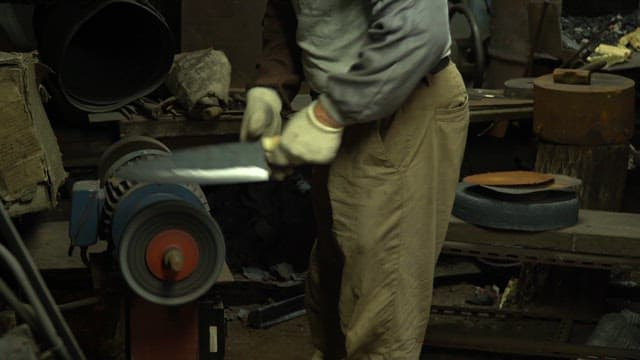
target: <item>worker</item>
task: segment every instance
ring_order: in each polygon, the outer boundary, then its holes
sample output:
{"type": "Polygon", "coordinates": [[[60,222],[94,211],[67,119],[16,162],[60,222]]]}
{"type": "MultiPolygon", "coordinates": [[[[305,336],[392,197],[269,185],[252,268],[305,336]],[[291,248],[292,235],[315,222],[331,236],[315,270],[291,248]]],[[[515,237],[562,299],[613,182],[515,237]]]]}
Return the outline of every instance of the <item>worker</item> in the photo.
{"type": "Polygon", "coordinates": [[[269,0],[263,24],[263,54],[258,65],[258,75],[247,93],[247,104],[241,131],[242,141],[281,135],[280,145],[267,156],[272,164],[284,168],[304,164],[328,164],[327,172],[318,167],[314,174],[314,198],[318,221],[318,236],[311,255],[307,286],[306,301],[316,359],[419,359],[429,317],[435,265],[447,230],[465,145],[468,125],[468,99],[464,83],[456,67],[449,59],[451,40],[449,29],[448,2],[444,0],[269,0]],[[292,115],[284,127],[281,120],[282,109],[290,109],[292,100],[298,91],[304,75],[316,100],[292,115]]]}

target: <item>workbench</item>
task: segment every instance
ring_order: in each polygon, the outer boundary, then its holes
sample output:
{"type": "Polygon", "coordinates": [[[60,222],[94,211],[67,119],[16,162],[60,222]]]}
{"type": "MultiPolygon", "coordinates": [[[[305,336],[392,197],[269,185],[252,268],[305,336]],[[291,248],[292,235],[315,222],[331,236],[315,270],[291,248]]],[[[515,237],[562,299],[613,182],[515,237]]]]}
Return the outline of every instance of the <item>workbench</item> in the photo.
{"type": "MultiPolygon", "coordinates": [[[[578,223],[574,226],[558,230],[539,232],[526,232],[497,230],[478,227],[452,217],[443,250],[447,254],[508,261],[512,264],[548,264],[564,267],[588,269],[621,270],[640,270],[640,214],[619,213],[587,210],[581,210],[578,223]]],[[[566,310],[549,310],[543,313],[521,310],[500,310],[493,308],[471,308],[465,310],[432,306],[432,320],[425,343],[433,347],[471,350],[507,354],[572,359],[579,358],[602,359],[640,359],[640,353],[633,350],[594,347],[583,345],[600,318],[585,318],[566,310]],[[539,333],[546,333],[547,337],[531,337],[525,334],[525,328],[539,328],[539,333]],[[505,329],[513,329],[504,333],[505,329]]]]}
{"type": "MultiPolygon", "coordinates": [[[[160,138],[199,136],[235,136],[239,134],[243,111],[225,111],[218,119],[211,121],[200,121],[189,119],[182,113],[178,112],[171,114],[163,114],[155,119],[136,113],[131,113],[124,116],[113,116],[119,120],[120,137],[135,136],[139,135],[160,138]]],[[[502,121],[511,121],[531,118],[533,113],[533,100],[505,98],[502,90],[470,89],[470,119],[471,123],[502,121]]],[[[294,109],[298,109],[307,104],[310,100],[309,96],[301,95],[294,103],[294,109]]]]}
{"type": "MultiPolygon", "coordinates": [[[[442,253],[489,259],[504,259],[514,262],[542,263],[581,268],[614,269],[640,269],[640,214],[632,214],[582,210],[579,216],[579,223],[569,228],[535,233],[486,229],[466,223],[456,218],[452,218],[442,253]]],[[[575,359],[589,353],[592,359],[640,359],[640,353],[626,350],[587,347],[582,344],[597,322],[598,318],[576,319],[567,314],[530,312],[525,310],[501,310],[491,307],[453,307],[434,304],[426,344],[433,347],[495,352],[506,354],[548,356],[553,353],[555,358],[575,359]],[[537,337],[530,337],[531,329],[536,329],[537,337]]],[[[68,222],[59,220],[42,222],[32,227],[25,235],[25,241],[41,270],[67,269],[84,267],[77,257],[65,257],[68,246],[68,222]]]]}
{"type": "MultiPolygon", "coordinates": [[[[608,269],[615,268],[631,268],[640,269],[640,214],[617,213],[587,210],[581,210],[578,225],[563,229],[541,232],[525,232],[485,229],[452,217],[442,253],[448,254],[538,263],[542,263],[576,267],[608,269]]],[[[67,221],[44,221],[32,227],[28,233],[24,234],[25,240],[37,264],[44,269],[79,268],[83,267],[78,257],[65,257],[69,243],[67,221]]]]}
{"type": "Polygon", "coordinates": [[[455,218],[451,221],[444,248],[443,253],[466,255],[496,259],[550,264],[573,267],[608,269],[615,268],[631,268],[640,269],[640,214],[633,214],[586,210],[580,210],[578,225],[559,230],[540,232],[522,232],[486,229],[469,224],[455,218]]]}

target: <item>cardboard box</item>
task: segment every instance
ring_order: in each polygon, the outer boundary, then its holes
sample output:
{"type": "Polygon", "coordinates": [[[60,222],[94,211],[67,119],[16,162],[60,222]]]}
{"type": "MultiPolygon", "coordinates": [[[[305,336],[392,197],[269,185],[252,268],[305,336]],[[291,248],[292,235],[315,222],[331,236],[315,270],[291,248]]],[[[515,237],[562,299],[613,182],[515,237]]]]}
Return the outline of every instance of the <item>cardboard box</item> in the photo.
{"type": "Polygon", "coordinates": [[[11,216],[15,216],[50,209],[56,206],[58,190],[65,180],[67,175],[63,168],[62,157],[56,138],[42,104],[39,91],[39,86],[36,81],[35,66],[37,59],[33,53],[0,53],[0,197],[11,216]]]}

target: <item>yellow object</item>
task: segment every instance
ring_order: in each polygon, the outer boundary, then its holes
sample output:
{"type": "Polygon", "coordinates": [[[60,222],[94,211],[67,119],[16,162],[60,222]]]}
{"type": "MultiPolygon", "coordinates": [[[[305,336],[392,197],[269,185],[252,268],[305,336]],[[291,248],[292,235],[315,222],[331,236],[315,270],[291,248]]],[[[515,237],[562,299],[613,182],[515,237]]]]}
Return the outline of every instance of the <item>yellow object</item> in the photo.
{"type": "Polygon", "coordinates": [[[615,46],[604,44],[600,44],[595,50],[593,55],[589,56],[587,60],[589,63],[593,63],[601,61],[606,61],[607,63],[606,68],[616,64],[625,63],[631,56],[632,52],[633,51],[623,46],[615,46]]]}
{"type": "Polygon", "coordinates": [[[640,51],[640,28],[637,28],[636,30],[622,37],[619,41],[619,45],[622,46],[626,47],[630,45],[631,47],[637,51],[640,51]]]}
{"type": "Polygon", "coordinates": [[[514,298],[517,293],[518,289],[519,281],[517,278],[514,278],[510,279],[507,286],[504,291],[499,304],[499,309],[503,309],[504,305],[509,301],[514,298]]]}
{"type": "Polygon", "coordinates": [[[618,57],[629,58],[633,52],[631,50],[623,46],[616,46],[604,44],[600,44],[595,50],[595,53],[605,55],[610,55],[618,57]]]}

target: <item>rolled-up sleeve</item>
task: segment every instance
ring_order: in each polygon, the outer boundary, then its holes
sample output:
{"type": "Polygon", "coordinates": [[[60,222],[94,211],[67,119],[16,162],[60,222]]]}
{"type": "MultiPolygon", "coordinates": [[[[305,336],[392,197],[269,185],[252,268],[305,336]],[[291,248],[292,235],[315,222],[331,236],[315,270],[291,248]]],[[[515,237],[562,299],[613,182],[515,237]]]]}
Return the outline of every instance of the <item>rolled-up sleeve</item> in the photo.
{"type": "Polygon", "coordinates": [[[321,95],[320,102],[335,119],[344,125],[374,121],[384,118],[394,113],[406,99],[424,76],[448,53],[451,42],[447,0],[370,0],[371,19],[365,44],[359,54],[358,61],[345,73],[335,73],[329,74],[325,93],[321,95]]]}

